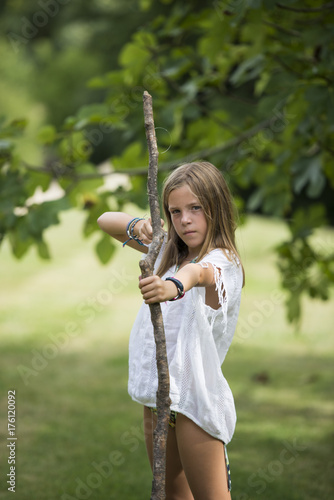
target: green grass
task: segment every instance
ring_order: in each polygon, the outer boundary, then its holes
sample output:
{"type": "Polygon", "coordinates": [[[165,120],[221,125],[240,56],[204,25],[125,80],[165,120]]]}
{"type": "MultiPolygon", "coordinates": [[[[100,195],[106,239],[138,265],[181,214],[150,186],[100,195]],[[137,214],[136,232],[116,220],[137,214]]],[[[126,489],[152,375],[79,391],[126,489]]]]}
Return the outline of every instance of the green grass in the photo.
{"type": "MultiPolygon", "coordinates": [[[[20,500],[91,499],[146,500],[150,497],[151,475],[146,457],[141,420],[141,408],[127,396],[127,346],[130,329],[141,301],[137,286],[139,254],[120,246],[112,263],[107,266],[100,265],[93,251],[98,235],[89,240],[81,239],[82,215],[71,212],[64,215],[62,225],[49,230],[47,237],[52,249],[53,261],[41,262],[32,250],[23,261],[13,260],[6,243],[1,250],[1,285],[0,442],[0,499],[12,498],[7,490],[7,390],[16,389],[17,419],[17,454],[16,497],[20,500]]],[[[265,499],[270,500],[324,500],[333,498],[333,372],[332,307],[328,304],[305,300],[302,327],[298,334],[286,323],[283,299],[271,249],[287,234],[284,226],[277,221],[253,217],[238,233],[239,245],[246,271],[246,286],[243,292],[240,320],[231,349],[224,363],[224,373],[234,393],[238,417],[236,432],[228,448],[232,474],[233,500],[265,499]]],[[[333,245],[333,232],[325,231],[319,235],[320,240],[333,245]]]]}

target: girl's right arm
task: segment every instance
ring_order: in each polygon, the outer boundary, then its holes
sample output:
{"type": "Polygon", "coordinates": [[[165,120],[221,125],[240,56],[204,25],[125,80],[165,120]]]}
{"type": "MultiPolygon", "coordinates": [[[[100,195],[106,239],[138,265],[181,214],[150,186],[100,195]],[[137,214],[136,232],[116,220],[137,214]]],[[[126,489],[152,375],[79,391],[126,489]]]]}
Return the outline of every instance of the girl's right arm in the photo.
{"type": "MultiPolygon", "coordinates": [[[[103,231],[122,243],[125,243],[129,238],[126,233],[126,229],[129,223],[133,218],[132,216],[121,212],[106,212],[97,219],[98,224],[103,231]]],[[[153,240],[149,238],[150,231],[152,235],[152,230],[150,220],[139,220],[136,224],[134,228],[133,234],[138,237],[141,241],[147,245],[153,240]]],[[[130,240],[126,245],[142,253],[147,253],[148,251],[147,247],[139,244],[134,240],[130,240]]]]}
{"type": "MultiPolygon", "coordinates": [[[[129,239],[126,230],[129,223],[133,218],[133,217],[125,213],[119,212],[106,212],[98,218],[97,223],[101,229],[112,237],[123,243],[129,239]]],[[[133,234],[140,239],[143,243],[148,244],[152,242],[152,234],[151,219],[146,220],[139,220],[136,224],[134,228],[133,234]]],[[[143,253],[148,253],[148,247],[141,245],[134,240],[130,240],[126,245],[143,253]]]]}

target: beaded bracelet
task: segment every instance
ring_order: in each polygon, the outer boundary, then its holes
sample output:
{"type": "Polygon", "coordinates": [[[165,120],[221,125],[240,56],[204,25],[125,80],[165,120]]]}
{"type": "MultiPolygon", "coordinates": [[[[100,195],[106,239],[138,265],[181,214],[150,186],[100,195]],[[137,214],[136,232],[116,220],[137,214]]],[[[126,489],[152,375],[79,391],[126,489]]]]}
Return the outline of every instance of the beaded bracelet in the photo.
{"type": "Polygon", "coordinates": [[[129,239],[123,243],[123,248],[129,241],[133,240],[140,244],[140,245],[144,246],[144,243],[135,235],[134,234],[134,228],[138,221],[142,220],[146,220],[143,218],[132,218],[134,219],[130,220],[128,224],[126,229],[126,233],[129,239]]]}
{"type": "Polygon", "coordinates": [[[175,297],[171,299],[168,300],[170,301],[174,301],[183,298],[185,294],[184,287],[182,283],[177,279],[173,277],[169,277],[165,278],[165,281],[172,281],[176,286],[178,291],[178,295],[175,297]]]}

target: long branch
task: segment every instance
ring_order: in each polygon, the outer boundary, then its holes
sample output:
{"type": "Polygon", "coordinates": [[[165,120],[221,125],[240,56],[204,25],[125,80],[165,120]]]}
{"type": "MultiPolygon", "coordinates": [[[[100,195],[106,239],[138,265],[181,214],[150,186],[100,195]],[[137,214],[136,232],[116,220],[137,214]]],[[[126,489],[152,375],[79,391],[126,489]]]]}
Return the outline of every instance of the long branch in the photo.
{"type": "MultiPolygon", "coordinates": [[[[158,419],[154,434],[153,463],[153,480],[152,485],[151,500],[165,500],[166,451],[170,402],[169,393],[169,376],[165,335],[161,308],[159,303],[150,304],[151,319],[153,325],[156,348],[156,355],[158,378],[158,387],[156,400],[157,414],[158,419]]],[[[149,153],[149,164],[147,188],[152,222],[153,236],[148,255],[139,263],[143,278],[152,275],[155,262],[162,244],[164,235],[161,224],[157,184],[158,160],[158,152],[155,131],[153,116],[152,97],[145,91],[143,96],[144,106],[144,114],[146,135],[149,153]]]]}
{"type": "MultiPolygon", "coordinates": [[[[252,137],[262,130],[270,126],[272,122],[272,117],[271,117],[255,125],[235,138],[213,147],[207,148],[174,160],[160,164],[159,171],[166,171],[171,170],[180,164],[190,162],[199,159],[205,159],[210,156],[227,150],[237,146],[246,140],[252,137]]],[[[142,167],[130,169],[120,169],[109,172],[105,172],[88,174],[78,174],[70,167],[61,166],[58,177],[66,177],[73,178],[78,181],[102,178],[110,175],[121,174],[132,176],[147,176],[147,167],[142,167]]],[[[25,162],[22,162],[27,170],[38,173],[50,174],[54,173],[56,178],[58,173],[55,174],[54,169],[47,167],[41,167],[33,166],[25,162]]]]}
{"type": "Polygon", "coordinates": [[[333,9],[334,7],[334,2],[330,2],[326,4],[325,4],[320,7],[314,8],[297,8],[288,6],[284,4],[278,3],[276,3],[276,6],[282,9],[298,13],[314,13],[321,12],[327,10],[333,9]]]}
{"type": "Polygon", "coordinates": [[[262,23],[268,26],[272,27],[281,32],[288,35],[296,37],[301,38],[301,35],[298,31],[291,29],[286,28],[275,23],[265,20],[262,23]]]}

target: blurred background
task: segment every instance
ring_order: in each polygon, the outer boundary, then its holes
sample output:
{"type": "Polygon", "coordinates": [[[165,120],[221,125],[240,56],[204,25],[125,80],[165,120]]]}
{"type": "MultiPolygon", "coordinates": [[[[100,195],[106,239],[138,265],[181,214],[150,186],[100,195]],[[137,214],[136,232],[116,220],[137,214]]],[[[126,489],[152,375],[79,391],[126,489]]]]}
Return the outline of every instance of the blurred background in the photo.
{"type": "Polygon", "coordinates": [[[333,138],[334,2],[314,1],[235,0],[204,2],[94,0],[86,3],[73,0],[10,0],[0,4],[0,280],[1,361],[0,366],[0,498],[9,498],[8,391],[16,391],[16,490],[19,499],[149,499],[152,478],[144,447],[141,408],[127,396],[127,347],[130,330],[141,302],[137,286],[140,255],[112,241],[99,230],[95,220],[106,210],[121,210],[137,216],[148,215],[146,180],[148,157],[143,121],[142,94],[145,89],[152,94],[159,151],[159,186],[175,165],[198,159],[211,161],[223,172],[235,197],[239,218],[237,239],[246,274],[239,322],[223,370],[235,397],[238,419],[236,431],[229,448],[233,499],[329,499],[333,497],[333,326],[332,286],[334,281],[333,138]]]}

